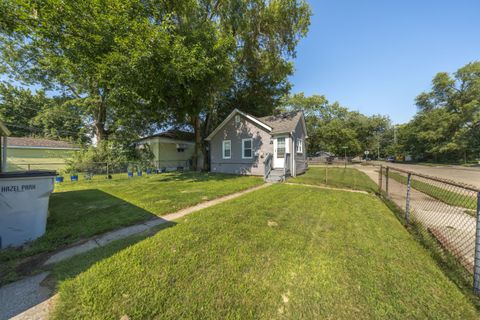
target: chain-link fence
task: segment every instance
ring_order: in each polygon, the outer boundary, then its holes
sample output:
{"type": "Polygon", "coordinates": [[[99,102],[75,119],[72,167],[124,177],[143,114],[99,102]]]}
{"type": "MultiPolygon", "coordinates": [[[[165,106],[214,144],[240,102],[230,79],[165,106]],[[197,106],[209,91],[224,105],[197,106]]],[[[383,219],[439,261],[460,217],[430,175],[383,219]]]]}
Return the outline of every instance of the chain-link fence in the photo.
{"type": "Polygon", "coordinates": [[[48,170],[56,171],[58,175],[57,182],[64,181],[74,181],[98,179],[116,179],[131,178],[140,176],[170,172],[175,171],[188,171],[191,167],[191,160],[164,160],[160,161],[153,161],[150,163],[124,162],[87,162],[75,165],[74,169],[63,162],[21,163],[16,163],[15,171],[48,170]]]}
{"type": "Polygon", "coordinates": [[[467,270],[474,275],[474,289],[476,293],[480,293],[480,225],[479,221],[480,199],[480,189],[452,181],[429,176],[396,168],[381,166],[379,172],[379,184],[381,191],[403,211],[406,224],[418,231],[425,239],[429,238],[447,254],[451,255],[467,270]]]}
{"type": "Polygon", "coordinates": [[[349,165],[357,163],[361,163],[359,161],[355,161],[351,158],[337,157],[332,157],[334,156],[330,157],[308,157],[308,164],[313,166],[334,165],[338,166],[343,165],[349,165]]]}

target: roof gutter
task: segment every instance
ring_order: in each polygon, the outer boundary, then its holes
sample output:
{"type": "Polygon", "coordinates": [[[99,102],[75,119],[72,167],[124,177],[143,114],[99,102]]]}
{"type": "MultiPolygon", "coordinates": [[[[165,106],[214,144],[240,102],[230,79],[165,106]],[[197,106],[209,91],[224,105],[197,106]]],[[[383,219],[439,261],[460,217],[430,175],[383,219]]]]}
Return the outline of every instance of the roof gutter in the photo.
{"type": "Polygon", "coordinates": [[[69,150],[76,151],[81,150],[81,148],[75,147],[57,147],[39,146],[22,146],[8,145],[7,148],[12,149],[39,149],[58,150],[69,150]]]}

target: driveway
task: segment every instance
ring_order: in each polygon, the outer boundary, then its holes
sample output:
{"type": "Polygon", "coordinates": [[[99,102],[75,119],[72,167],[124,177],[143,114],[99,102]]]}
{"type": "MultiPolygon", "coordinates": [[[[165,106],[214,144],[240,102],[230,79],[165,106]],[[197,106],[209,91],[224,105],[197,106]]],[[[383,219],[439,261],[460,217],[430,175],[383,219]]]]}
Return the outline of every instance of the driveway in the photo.
{"type": "Polygon", "coordinates": [[[391,167],[420,173],[426,175],[447,179],[471,185],[480,188],[480,167],[467,167],[451,165],[447,166],[444,165],[440,166],[431,166],[411,164],[379,162],[375,162],[375,164],[382,165],[386,166],[387,165],[391,167]]]}

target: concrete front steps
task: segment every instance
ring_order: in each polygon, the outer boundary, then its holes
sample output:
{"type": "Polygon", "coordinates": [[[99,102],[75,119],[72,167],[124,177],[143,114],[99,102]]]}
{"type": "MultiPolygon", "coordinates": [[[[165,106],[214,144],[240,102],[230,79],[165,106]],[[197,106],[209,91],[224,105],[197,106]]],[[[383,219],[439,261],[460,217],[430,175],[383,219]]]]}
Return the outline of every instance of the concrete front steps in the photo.
{"type": "Polygon", "coordinates": [[[269,183],[275,183],[284,182],[286,179],[285,172],[284,174],[284,169],[272,169],[269,174],[265,181],[269,183]]]}

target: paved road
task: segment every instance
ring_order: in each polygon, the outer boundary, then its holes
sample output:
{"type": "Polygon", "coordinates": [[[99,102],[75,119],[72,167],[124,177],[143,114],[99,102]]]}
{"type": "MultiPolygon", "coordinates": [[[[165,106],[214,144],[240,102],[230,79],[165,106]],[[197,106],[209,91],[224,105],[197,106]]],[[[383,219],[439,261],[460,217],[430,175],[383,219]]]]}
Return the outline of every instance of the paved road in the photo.
{"type": "Polygon", "coordinates": [[[452,180],[480,188],[480,167],[447,166],[431,166],[408,164],[393,163],[379,162],[375,162],[375,164],[380,164],[420,173],[427,175],[439,177],[440,178],[452,180]]]}

